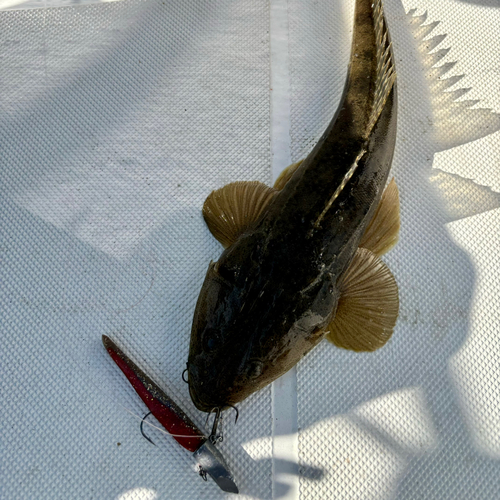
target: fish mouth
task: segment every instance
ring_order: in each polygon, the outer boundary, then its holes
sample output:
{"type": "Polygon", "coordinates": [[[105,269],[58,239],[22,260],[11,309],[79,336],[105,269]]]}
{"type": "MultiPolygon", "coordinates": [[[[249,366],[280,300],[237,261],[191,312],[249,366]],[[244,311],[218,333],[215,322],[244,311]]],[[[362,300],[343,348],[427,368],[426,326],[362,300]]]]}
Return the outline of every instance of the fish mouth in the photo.
{"type": "Polygon", "coordinates": [[[221,378],[221,373],[216,378],[212,377],[193,363],[188,363],[188,385],[190,396],[196,408],[201,411],[209,413],[218,407],[222,411],[232,407],[237,403],[232,401],[233,391],[226,386],[221,378]]]}
{"type": "Polygon", "coordinates": [[[206,397],[201,397],[198,391],[194,389],[193,384],[189,383],[189,393],[192,400],[197,409],[204,412],[210,413],[218,408],[222,411],[227,409],[231,407],[230,403],[223,402],[219,399],[215,399],[207,398],[205,393],[202,395],[206,397]]]}

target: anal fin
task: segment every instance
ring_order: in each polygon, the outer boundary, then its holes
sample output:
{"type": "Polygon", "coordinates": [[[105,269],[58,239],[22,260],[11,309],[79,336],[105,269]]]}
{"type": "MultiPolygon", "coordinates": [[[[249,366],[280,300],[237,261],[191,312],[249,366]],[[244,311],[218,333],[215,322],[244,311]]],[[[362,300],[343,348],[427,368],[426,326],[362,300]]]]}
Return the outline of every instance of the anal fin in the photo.
{"type": "Polygon", "coordinates": [[[367,249],[379,256],[384,254],[394,247],[397,242],[399,237],[400,221],[399,196],[399,191],[394,179],[392,179],[383,194],[376,211],[372,219],[366,229],[359,244],[359,247],[367,249]]]}
{"type": "Polygon", "coordinates": [[[343,279],[341,287],[341,293],[335,316],[328,326],[326,338],[338,347],[359,352],[368,351],[373,351],[383,346],[391,337],[398,316],[399,306],[398,288],[395,279],[389,269],[378,256],[368,250],[359,248],[343,279]]]}
{"type": "Polygon", "coordinates": [[[263,211],[278,191],[258,181],[241,181],[231,183],[211,193],[207,198],[203,207],[203,216],[208,227],[213,236],[226,248],[233,244],[238,238],[243,233],[256,222],[263,211]]]}

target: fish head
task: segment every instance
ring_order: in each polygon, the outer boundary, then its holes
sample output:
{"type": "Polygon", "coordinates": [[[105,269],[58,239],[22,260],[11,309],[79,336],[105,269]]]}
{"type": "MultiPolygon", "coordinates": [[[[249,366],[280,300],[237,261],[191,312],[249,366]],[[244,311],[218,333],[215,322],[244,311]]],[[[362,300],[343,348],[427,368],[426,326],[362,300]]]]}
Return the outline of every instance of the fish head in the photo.
{"type": "Polygon", "coordinates": [[[235,374],[239,369],[239,361],[243,355],[244,345],[243,339],[245,332],[237,332],[241,325],[234,313],[239,308],[241,291],[233,283],[229,282],[219,274],[216,263],[211,263],[201,290],[197,303],[193,321],[188,362],[188,378],[190,395],[196,407],[202,411],[209,412],[215,408],[223,408],[235,402],[235,374]]]}
{"type": "Polygon", "coordinates": [[[227,408],[240,402],[256,391],[266,386],[290,369],[324,337],[324,328],[335,306],[336,298],[331,295],[332,285],[326,280],[309,296],[303,293],[302,300],[290,300],[286,290],[275,290],[266,295],[261,293],[258,286],[241,286],[227,281],[217,272],[217,264],[211,263],[198,300],[193,322],[188,363],[188,379],[191,398],[198,410],[209,412],[216,408],[227,408]]]}

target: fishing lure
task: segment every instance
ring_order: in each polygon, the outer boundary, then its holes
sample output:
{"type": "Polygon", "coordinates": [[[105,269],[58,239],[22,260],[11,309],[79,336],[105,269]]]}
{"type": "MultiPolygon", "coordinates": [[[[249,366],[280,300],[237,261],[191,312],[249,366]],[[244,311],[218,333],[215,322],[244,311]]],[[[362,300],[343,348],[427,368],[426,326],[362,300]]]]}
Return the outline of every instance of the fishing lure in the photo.
{"type": "Polygon", "coordinates": [[[102,340],[107,352],[124,374],[151,412],[162,425],[182,447],[192,453],[197,463],[200,475],[205,478],[208,473],[223,491],[234,493],[238,493],[238,489],[229,468],[221,454],[214,445],[190,419],[176,403],[148,376],[108,337],[103,335],[102,340]]]}

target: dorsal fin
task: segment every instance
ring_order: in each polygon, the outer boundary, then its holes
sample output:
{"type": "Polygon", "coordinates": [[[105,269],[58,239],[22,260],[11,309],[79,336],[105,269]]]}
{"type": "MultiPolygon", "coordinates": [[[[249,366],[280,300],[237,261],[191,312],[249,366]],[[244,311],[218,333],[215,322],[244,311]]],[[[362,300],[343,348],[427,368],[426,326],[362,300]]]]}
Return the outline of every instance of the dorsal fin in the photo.
{"type": "Polygon", "coordinates": [[[396,78],[396,74],[394,64],[394,58],[392,48],[392,44],[389,40],[389,35],[383,11],[382,0],[374,0],[373,11],[377,51],[376,55],[377,61],[377,66],[375,90],[373,105],[366,132],[366,138],[368,138],[382,111],[389,95],[396,78]]]}
{"type": "Polygon", "coordinates": [[[300,166],[303,163],[304,159],[290,165],[283,170],[276,180],[274,184],[274,189],[279,190],[283,189],[284,187],[291,178],[295,172],[300,166]]]}
{"type": "Polygon", "coordinates": [[[397,243],[399,236],[400,221],[399,198],[399,191],[393,178],[383,193],[377,208],[360,241],[358,246],[369,250],[379,257],[389,251],[397,243]]]}

